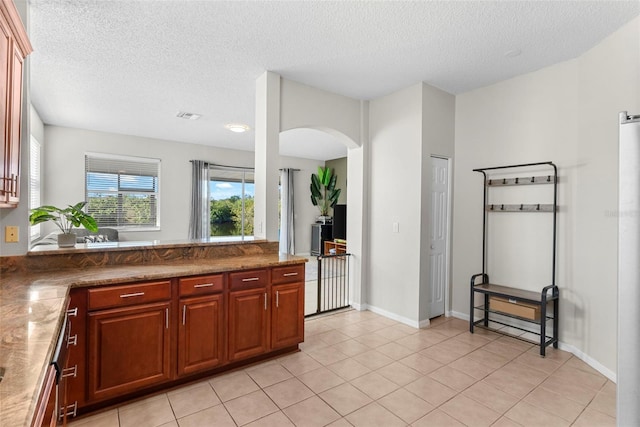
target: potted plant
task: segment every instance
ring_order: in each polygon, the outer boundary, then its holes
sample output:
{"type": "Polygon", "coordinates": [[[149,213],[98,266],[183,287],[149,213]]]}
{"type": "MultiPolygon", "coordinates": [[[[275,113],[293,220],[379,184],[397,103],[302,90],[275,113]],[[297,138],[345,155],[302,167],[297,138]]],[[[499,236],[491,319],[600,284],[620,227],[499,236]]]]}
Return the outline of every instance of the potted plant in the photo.
{"type": "Polygon", "coordinates": [[[334,207],[337,202],[341,192],[341,189],[336,188],[337,175],[333,173],[333,169],[326,167],[318,167],[318,174],[312,174],[310,187],[311,193],[311,200],[314,206],[318,206],[321,215],[319,219],[324,223],[329,217],[329,209],[334,207]]]}
{"type": "Polygon", "coordinates": [[[68,205],[68,207],[63,209],[54,206],[46,205],[32,209],[29,218],[30,224],[34,225],[49,221],[53,221],[62,232],[58,237],[58,247],[75,247],[77,235],[72,232],[73,228],[81,225],[88,230],[94,232],[98,231],[98,226],[94,218],[82,210],[87,202],[79,202],[74,205],[68,205]]]}

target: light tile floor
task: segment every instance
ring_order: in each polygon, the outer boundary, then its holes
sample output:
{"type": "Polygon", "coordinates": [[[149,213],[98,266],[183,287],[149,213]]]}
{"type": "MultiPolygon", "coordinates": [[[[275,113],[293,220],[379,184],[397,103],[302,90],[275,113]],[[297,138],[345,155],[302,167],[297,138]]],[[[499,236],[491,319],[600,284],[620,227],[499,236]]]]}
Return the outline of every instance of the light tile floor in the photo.
{"type": "Polygon", "coordinates": [[[468,333],[468,323],[455,318],[437,318],[428,329],[415,329],[368,311],[351,310],[306,321],[305,339],[300,352],[221,375],[75,421],[72,427],[241,426],[440,426],[615,426],[615,384],[569,353],[549,348],[546,359],[539,357],[537,348],[521,341],[480,330],[474,334],[468,333]]]}

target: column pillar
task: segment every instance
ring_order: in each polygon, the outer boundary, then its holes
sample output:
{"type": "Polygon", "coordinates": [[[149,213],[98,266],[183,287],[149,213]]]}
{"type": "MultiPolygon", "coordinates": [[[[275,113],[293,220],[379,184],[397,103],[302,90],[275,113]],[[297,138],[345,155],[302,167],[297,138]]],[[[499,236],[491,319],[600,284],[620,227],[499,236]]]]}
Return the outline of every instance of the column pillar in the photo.
{"type": "Polygon", "coordinates": [[[280,75],[268,71],[257,78],[256,83],[255,149],[255,180],[254,233],[255,238],[273,241],[278,241],[278,224],[279,144],[280,122],[280,75]]]}

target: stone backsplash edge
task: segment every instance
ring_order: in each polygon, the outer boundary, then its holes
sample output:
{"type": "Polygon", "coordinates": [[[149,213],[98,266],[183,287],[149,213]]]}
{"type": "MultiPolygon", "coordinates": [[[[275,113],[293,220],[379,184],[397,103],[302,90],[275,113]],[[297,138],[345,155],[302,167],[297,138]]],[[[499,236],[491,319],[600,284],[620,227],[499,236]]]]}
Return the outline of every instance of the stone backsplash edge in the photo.
{"type": "Polygon", "coordinates": [[[219,244],[213,243],[207,244],[197,243],[193,245],[178,244],[174,246],[170,245],[164,245],[156,247],[126,248],[118,249],[82,251],[75,252],[66,250],[59,253],[49,252],[36,254],[32,253],[22,256],[14,256],[0,257],[0,274],[37,272],[110,266],[115,265],[154,265],[170,263],[253,255],[270,254],[278,254],[279,242],[256,241],[228,244],[230,243],[219,244]]]}

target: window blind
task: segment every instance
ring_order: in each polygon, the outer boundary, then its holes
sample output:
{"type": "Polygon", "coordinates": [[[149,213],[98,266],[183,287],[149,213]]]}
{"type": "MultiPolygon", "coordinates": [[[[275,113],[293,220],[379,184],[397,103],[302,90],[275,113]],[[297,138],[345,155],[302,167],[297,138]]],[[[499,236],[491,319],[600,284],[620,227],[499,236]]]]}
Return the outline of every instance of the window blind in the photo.
{"type": "Polygon", "coordinates": [[[159,228],[159,196],[160,160],[158,159],[88,153],[85,157],[86,195],[87,206],[86,211],[94,217],[100,227],[109,227],[130,229],[143,228],[159,228]]]}
{"type": "MultiPolygon", "coordinates": [[[[29,191],[30,189],[29,198],[29,209],[32,209],[41,206],[41,144],[32,135],[30,138],[30,168],[29,191]]],[[[40,237],[41,231],[41,224],[30,226],[30,239],[32,241],[40,237]]]]}

